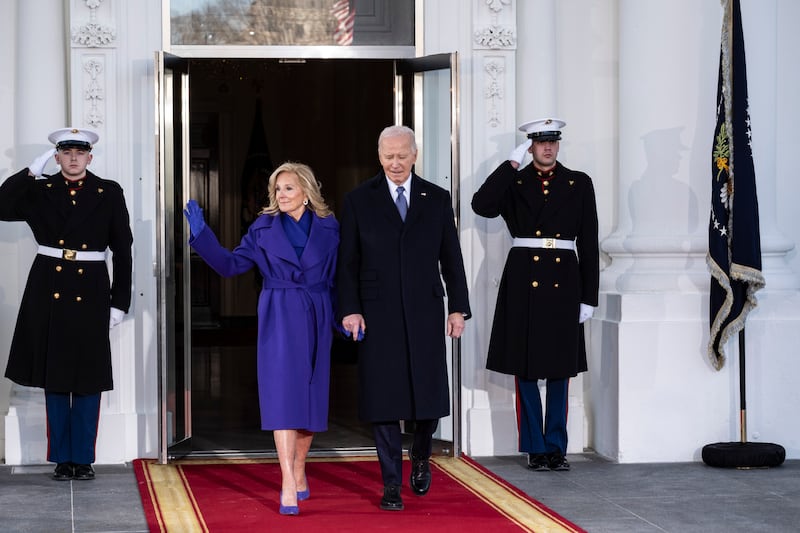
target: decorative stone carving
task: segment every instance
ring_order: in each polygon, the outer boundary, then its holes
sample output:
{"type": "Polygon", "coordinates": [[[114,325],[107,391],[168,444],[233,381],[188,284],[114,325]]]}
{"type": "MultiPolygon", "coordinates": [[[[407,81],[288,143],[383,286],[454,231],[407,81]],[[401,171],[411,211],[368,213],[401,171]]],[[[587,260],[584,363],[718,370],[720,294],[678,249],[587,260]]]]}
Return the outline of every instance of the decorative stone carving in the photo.
{"type": "Polygon", "coordinates": [[[516,42],[516,37],[513,29],[500,26],[494,25],[475,32],[475,44],[493,49],[510,48],[514,46],[516,42]]]}
{"type": "Polygon", "coordinates": [[[490,10],[496,13],[500,12],[503,8],[511,4],[511,0],[486,0],[486,3],[490,10]]]}
{"type": "Polygon", "coordinates": [[[504,88],[502,83],[505,67],[502,61],[496,60],[492,60],[487,62],[484,68],[488,75],[488,82],[486,87],[485,96],[488,101],[487,110],[487,121],[490,127],[497,127],[501,122],[501,115],[499,109],[499,101],[504,98],[504,88]]]}
{"type": "Polygon", "coordinates": [[[85,119],[87,124],[97,129],[104,121],[104,115],[101,108],[101,102],[104,98],[105,92],[100,82],[102,74],[104,70],[104,63],[95,57],[84,62],[83,69],[88,75],[89,79],[84,92],[85,99],[88,103],[85,119]]]}
{"type": "Polygon", "coordinates": [[[116,30],[111,26],[101,24],[97,22],[97,10],[103,0],[85,0],[85,4],[89,10],[89,21],[82,26],[72,29],[71,35],[72,41],[76,46],[95,47],[111,46],[116,39],[116,30]]]}

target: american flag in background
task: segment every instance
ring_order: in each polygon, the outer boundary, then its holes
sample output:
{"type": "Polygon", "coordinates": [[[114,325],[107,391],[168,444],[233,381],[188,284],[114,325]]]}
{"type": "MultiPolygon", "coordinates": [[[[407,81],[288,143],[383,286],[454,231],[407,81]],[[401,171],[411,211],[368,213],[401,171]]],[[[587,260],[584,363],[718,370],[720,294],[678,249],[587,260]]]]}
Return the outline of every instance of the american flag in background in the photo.
{"type": "Polygon", "coordinates": [[[355,9],[351,10],[349,0],[338,0],[332,5],[331,12],[338,23],[334,36],[336,44],[343,46],[351,45],[353,40],[353,33],[355,13],[355,9]]]}

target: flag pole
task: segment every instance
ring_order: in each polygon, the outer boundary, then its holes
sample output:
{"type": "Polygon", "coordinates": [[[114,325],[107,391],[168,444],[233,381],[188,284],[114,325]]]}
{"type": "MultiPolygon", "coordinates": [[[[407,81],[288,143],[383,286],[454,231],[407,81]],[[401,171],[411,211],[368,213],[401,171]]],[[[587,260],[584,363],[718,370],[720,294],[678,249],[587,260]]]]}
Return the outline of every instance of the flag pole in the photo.
{"type": "Polygon", "coordinates": [[[745,337],[745,332],[743,327],[739,332],[739,379],[740,407],[739,412],[740,440],[736,442],[721,442],[705,445],[702,449],[702,461],[710,466],[745,469],[754,468],[776,467],[781,465],[785,459],[785,448],[778,444],[762,442],[747,442],[746,418],[745,337]]]}
{"type": "Polygon", "coordinates": [[[743,443],[747,442],[746,421],[746,400],[745,345],[745,328],[743,327],[739,332],[739,345],[738,349],[739,353],[739,377],[740,399],[740,441],[743,443]]]}
{"type": "Polygon", "coordinates": [[[738,331],[739,346],[739,441],[708,444],[702,448],[702,460],[710,466],[721,467],[750,468],[779,466],[785,459],[785,448],[775,443],[747,442],[746,395],[745,323],[747,315],[757,304],[755,293],[766,285],[761,269],[761,255],[755,175],[750,140],[750,124],[747,100],[746,66],[740,0],[720,0],[724,6],[717,99],[717,118],[712,155],[712,205],[709,229],[709,247],[708,262],[712,275],[710,291],[710,353],[712,363],[718,371],[724,363],[724,344],[738,331]]]}

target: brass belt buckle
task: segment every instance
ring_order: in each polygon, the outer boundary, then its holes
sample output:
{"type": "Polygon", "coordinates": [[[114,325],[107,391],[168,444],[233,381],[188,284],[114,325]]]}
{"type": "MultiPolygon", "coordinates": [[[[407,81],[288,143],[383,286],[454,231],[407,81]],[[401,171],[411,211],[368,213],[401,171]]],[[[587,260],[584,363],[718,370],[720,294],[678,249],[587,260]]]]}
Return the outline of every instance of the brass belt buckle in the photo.
{"type": "Polygon", "coordinates": [[[543,239],[544,243],[543,247],[547,249],[555,249],[556,247],[556,239],[552,238],[545,238],[543,239]]]}
{"type": "Polygon", "coordinates": [[[65,260],[71,261],[75,261],[76,260],[77,252],[76,250],[67,249],[63,249],[62,252],[62,258],[65,260]]]}

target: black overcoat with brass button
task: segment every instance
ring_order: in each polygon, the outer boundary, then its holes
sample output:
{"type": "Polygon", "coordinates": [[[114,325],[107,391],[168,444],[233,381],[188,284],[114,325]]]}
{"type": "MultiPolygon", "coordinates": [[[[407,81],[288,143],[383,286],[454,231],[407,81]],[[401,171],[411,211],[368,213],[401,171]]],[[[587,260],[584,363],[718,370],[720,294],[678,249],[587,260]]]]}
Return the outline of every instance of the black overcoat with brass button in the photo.
{"type": "Polygon", "coordinates": [[[502,216],[512,237],[551,238],[575,241],[576,251],[563,249],[512,247],[509,251],[500,284],[488,352],[487,369],[528,379],[561,378],[572,377],[587,369],[583,327],[578,321],[580,303],[597,306],[599,283],[598,226],[595,195],[590,177],[582,172],[571,170],[557,163],[551,175],[540,176],[532,163],[518,172],[507,160],[495,170],[473,196],[472,207],[476,214],[490,218],[502,216]]]}
{"type": "Polygon", "coordinates": [[[61,173],[35,180],[26,169],[7,179],[0,187],[0,221],[24,221],[30,228],[37,243],[55,248],[82,251],[111,251],[111,279],[106,261],[73,261],[36,254],[30,269],[10,349],[6,377],[21,385],[45,388],[49,392],[97,393],[113,388],[109,334],[110,306],[128,312],[131,300],[132,264],[132,236],[123,191],[118,183],[100,178],[88,171],[79,189],[72,196],[61,173]]]}

